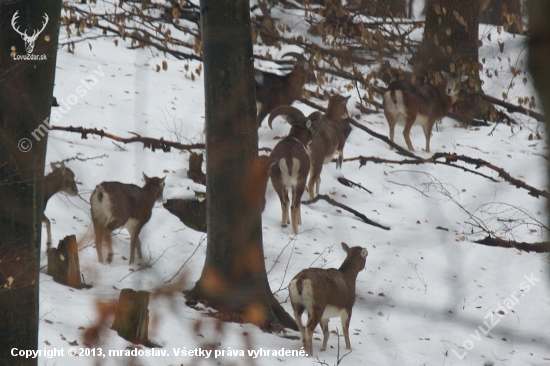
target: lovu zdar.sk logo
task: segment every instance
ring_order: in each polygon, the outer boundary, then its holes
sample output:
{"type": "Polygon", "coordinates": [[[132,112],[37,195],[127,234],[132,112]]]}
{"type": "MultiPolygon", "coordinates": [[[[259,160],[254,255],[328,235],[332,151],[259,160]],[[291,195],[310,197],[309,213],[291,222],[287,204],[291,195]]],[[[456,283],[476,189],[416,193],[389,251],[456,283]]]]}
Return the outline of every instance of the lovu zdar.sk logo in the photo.
{"type": "MultiPolygon", "coordinates": [[[[19,30],[19,26],[15,23],[19,16],[17,11],[16,11],[12,18],[11,22],[12,28],[19,34],[20,34],[25,43],[25,48],[28,56],[32,53],[34,49],[35,43],[38,37],[43,31],[48,23],[49,17],[45,12],[43,17],[44,21],[40,30],[34,30],[32,35],[27,34],[27,29],[23,32],[19,30]]],[[[24,59],[30,59],[29,57],[16,57],[17,55],[13,58],[24,59]]]]}

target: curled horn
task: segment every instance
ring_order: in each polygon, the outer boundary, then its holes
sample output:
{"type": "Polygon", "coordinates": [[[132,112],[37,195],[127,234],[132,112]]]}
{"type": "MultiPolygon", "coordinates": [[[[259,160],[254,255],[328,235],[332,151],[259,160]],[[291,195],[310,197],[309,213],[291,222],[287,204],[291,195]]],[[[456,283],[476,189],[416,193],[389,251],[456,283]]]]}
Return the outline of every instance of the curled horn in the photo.
{"type": "Polygon", "coordinates": [[[274,109],[271,113],[268,120],[268,125],[272,130],[272,122],[277,116],[281,115],[286,116],[286,120],[292,125],[296,124],[301,123],[307,119],[302,112],[298,109],[292,106],[284,105],[285,106],[280,106],[274,109]]]}
{"type": "Polygon", "coordinates": [[[305,56],[296,52],[287,52],[280,57],[283,58],[287,56],[289,56],[293,57],[297,59],[305,59],[305,56]]]}

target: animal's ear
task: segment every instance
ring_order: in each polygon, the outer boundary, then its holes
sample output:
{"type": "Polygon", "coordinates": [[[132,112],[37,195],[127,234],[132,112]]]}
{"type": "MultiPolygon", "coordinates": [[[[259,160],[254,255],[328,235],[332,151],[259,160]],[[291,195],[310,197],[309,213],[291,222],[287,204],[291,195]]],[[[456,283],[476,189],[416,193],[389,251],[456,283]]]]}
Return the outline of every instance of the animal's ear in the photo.
{"type": "Polygon", "coordinates": [[[346,243],[342,242],[341,244],[343,249],[346,253],[348,253],[350,249],[349,247],[346,243]]]}
{"type": "Polygon", "coordinates": [[[160,178],[160,185],[164,185],[165,184],[165,180],[167,176],[166,176],[162,178],[160,178]]]}
{"type": "Polygon", "coordinates": [[[442,76],[446,79],[448,79],[449,75],[449,74],[444,71],[441,71],[442,76]]]}
{"type": "Polygon", "coordinates": [[[469,76],[465,75],[460,77],[462,78],[460,79],[461,81],[462,82],[468,79],[468,77],[469,76]]]}
{"type": "Polygon", "coordinates": [[[325,90],[323,92],[324,97],[328,99],[329,97],[330,99],[330,94],[325,90]]]}
{"type": "Polygon", "coordinates": [[[142,172],[145,183],[149,182],[150,178],[143,172],[142,172]]]}
{"type": "Polygon", "coordinates": [[[368,253],[367,249],[365,248],[363,248],[361,252],[361,256],[364,257],[366,257],[368,253]]]}

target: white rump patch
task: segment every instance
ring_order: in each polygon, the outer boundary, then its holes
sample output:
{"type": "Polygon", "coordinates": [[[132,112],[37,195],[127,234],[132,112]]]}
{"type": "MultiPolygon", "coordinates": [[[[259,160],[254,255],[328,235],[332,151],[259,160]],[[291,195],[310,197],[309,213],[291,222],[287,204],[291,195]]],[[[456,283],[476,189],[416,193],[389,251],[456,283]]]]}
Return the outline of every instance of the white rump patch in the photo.
{"type": "Polygon", "coordinates": [[[427,124],[428,120],[428,117],[424,115],[418,114],[417,116],[414,124],[417,125],[423,126],[427,124]]]}
{"type": "Polygon", "coordinates": [[[95,222],[99,224],[102,227],[106,227],[110,221],[112,217],[112,204],[111,199],[101,186],[98,186],[92,195],[91,200],[91,206],[92,216],[95,222]],[[102,194],[102,200],[99,202],[98,195],[102,194]]]}
{"type": "Polygon", "coordinates": [[[384,95],[384,100],[386,108],[386,111],[390,113],[395,115],[398,114],[405,114],[406,110],[403,101],[403,95],[401,91],[396,89],[395,94],[396,103],[395,104],[393,100],[390,92],[386,92],[384,95]]]}
{"type": "Polygon", "coordinates": [[[129,218],[127,222],[124,225],[124,229],[125,227],[132,236],[134,232],[137,225],[138,226],[140,222],[139,221],[138,219],[130,218],[129,218]]]}
{"type": "Polygon", "coordinates": [[[307,309],[308,313],[312,311],[314,300],[313,288],[310,280],[306,279],[302,282],[303,287],[301,296],[298,292],[297,286],[296,284],[297,280],[292,280],[289,286],[289,291],[291,302],[295,304],[298,303],[303,305],[307,309]]]}
{"type": "Polygon", "coordinates": [[[292,165],[292,171],[290,172],[286,163],[286,159],[281,159],[278,164],[281,171],[282,180],[285,187],[293,187],[297,185],[298,174],[300,167],[300,162],[297,158],[293,157],[292,160],[293,164],[292,165]]]}
{"type": "Polygon", "coordinates": [[[345,309],[343,308],[339,308],[331,305],[327,305],[322,316],[322,319],[328,319],[338,317],[342,317],[347,318],[347,313],[345,309]]]}

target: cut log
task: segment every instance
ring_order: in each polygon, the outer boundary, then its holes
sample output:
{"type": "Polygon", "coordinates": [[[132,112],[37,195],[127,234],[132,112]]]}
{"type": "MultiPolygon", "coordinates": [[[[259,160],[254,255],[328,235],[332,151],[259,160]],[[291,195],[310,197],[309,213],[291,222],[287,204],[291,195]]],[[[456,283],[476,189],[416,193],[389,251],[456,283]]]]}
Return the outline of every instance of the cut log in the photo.
{"type": "Polygon", "coordinates": [[[141,344],[150,347],[160,347],[148,340],[149,311],[148,308],[150,293],[146,291],[135,291],[132,289],[127,288],[121,290],[118,302],[114,321],[111,329],[117,331],[118,335],[126,340],[135,344],[141,344]]]}
{"type": "Polygon", "coordinates": [[[57,248],[50,248],[47,253],[48,257],[48,265],[47,274],[53,277],[54,281],[77,289],[90,288],[90,285],[86,285],[81,282],[81,278],[79,266],[78,245],[75,234],[67,237],[60,241],[57,248]]]}
{"type": "Polygon", "coordinates": [[[164,205],[165,208],[174,215],[178,217],[185,225],[194,230],[206,233],[207,229],[206,216],[206,199],[197,198],[191,198],[189,199],[169,199],[164,205]]]}

